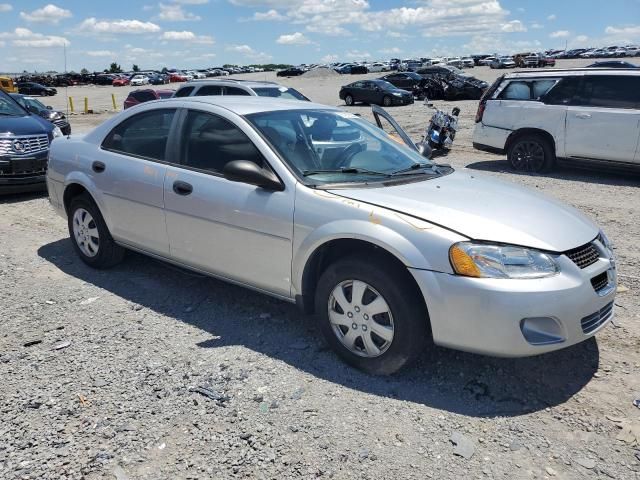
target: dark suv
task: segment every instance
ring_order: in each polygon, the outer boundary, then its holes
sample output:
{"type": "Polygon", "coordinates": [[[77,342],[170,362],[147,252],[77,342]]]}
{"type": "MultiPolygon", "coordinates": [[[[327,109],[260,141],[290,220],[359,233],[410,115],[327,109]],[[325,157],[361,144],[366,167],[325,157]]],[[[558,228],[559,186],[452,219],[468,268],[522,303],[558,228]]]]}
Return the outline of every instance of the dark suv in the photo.
{"type": "Polygon", "coordinates": [[[45,177],[50,143],[54,138],[63,135],[59,128],[38,115],[30,113],[7,94],[0,90],[0,193],[11,193],[41,190],[45,189],[45,177]]]}

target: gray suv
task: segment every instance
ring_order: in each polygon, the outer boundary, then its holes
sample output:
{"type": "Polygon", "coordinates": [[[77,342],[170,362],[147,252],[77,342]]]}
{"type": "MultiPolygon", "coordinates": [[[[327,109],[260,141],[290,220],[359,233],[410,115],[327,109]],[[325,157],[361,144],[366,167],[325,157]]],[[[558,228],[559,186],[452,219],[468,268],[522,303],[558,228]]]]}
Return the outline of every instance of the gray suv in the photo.
{"type": "Polygon", "coordinates": [[[257,96],[295,100],[310,101],[308,98],[298,91],[292,88],[284,86],[274,82],[262,81],[255,81],[231,79],[208,79],[191,81],[184,85],[175,92],[174,97],[209,96],[214,95],[257,96]]]}

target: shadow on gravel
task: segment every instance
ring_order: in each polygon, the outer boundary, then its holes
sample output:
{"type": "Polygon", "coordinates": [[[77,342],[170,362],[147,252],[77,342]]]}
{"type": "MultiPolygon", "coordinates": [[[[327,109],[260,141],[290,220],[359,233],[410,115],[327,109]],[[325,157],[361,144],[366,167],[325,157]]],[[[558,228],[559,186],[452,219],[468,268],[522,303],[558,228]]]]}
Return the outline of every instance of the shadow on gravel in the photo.
{"type": "Polygon", "coordinates": [[[46,189],[42,191],[20,193],[10,194],[0,194],[0,205],[5,204],[11,204],[23,202],[28,201],[39,198],[43,198],[48,195],[46,189]]]}
{"type": "Polygon", "coordinates": [[[38,251],[39,255],[67,274],[94,285],[135,304],[199,328],[211,335],[211,339],[197,344],[197,348],[216,348],[239,345],[281,361],[324,380],[366,393],[420,404],[460,414],[480,417],[517,416],[563,403],[583,388],[598,369],[599,353],[595,338],[561,351],[537,357],[521,359],[500,359],[464,353],[437,347],[426,353],[417,365],[392,377],[376,377],[364,374],[345,365],[330,351],[318,342],[312,320],[299,312],[295,306],[249,290],[188,272],[135,253],[129,253],[123,263],[114,269],[103,271],[89,269],[74,253],[69,240],[65,239],[42,246],[38,251]]]}
{"type": "Polygon", "coordinates": [[[606,185],[621,186],[640,187],[640,168],[631,168],[602,166],[600,165],[589,168],[585,166],[579,166],[575,163],[567,162],[563,162],[552,172],[541,174],[514,171],[506,160],[494,160],[490,161],[480,161],[466,165],[466,168],[482,171],[497,172],[505,172],[515,175],[532,176],[536,176],[581,182],[606,185]]]}

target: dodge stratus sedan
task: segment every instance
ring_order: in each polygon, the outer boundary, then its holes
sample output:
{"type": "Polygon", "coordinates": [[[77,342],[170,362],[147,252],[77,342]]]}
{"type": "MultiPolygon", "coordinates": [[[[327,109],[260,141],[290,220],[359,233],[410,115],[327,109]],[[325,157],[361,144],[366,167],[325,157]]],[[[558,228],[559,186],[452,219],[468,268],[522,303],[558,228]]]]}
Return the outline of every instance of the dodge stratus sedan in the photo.
{"type": "Polygon", "coordinates": [[[371,373],[391,374],[416,358],[430,343],[497,356],[529,356],[563,348],[590,338],[612,319],[617,274],[611,247],[604,233],[579,211],[524,188],[426,161],[404,131],[389,132],[340,109],[310,103],[269,98],[221,96],[184,98],[149,102],[120,113],[82,138],[58,138],[52,145],[47,180],[51,203],[67,221],[74,249],[86,264],[100,269],[117,264],[128,248],[295,303],[317,317],[318,327],[332,348],[347,362],[371,373]]]}

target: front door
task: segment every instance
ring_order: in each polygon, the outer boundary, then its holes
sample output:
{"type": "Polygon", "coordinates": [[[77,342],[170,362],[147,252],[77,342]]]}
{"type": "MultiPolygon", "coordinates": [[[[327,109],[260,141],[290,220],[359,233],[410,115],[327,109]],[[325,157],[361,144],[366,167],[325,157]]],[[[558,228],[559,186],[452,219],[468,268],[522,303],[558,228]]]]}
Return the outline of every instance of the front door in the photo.
{"type": "Polygon", "coordinates": [[[590,75],[584,77],[577,95],[567,110],[565,150],[568,157],[631,162],[636,161],[636,154],[640,132],[640,76],[594,76],[590,75]]]}
{"type": "Polygon", "coordinates": [[[204,111],[188,110],[181,132],[181,166],[169,166],[164,185],[166,221],[170,244],[170,256],[179,262],[219,276],[286,297],[290,296],[294,197],[294,191],[269,191],[252,185],[228,181],[221,174],[226,163],[235,160],[248,160],[270,169],[261,153],[242,130],[224,118],[204,111]]]}
{"type": "Polygon", "coordinates": [[[127,244],[161,255],[168,255],[169,247],[163,208],[164,184],[167,167],[165,162],[173,161],[167,157],[167,143],[175,117],[176,109],[162,109],[143,112],[133,116],[122,122],[109,133],[103,142],[100,158],[92,159],[92,174],[96,187],[101,191],[105,207],[105,215],[113,237],[127,244]]]}

